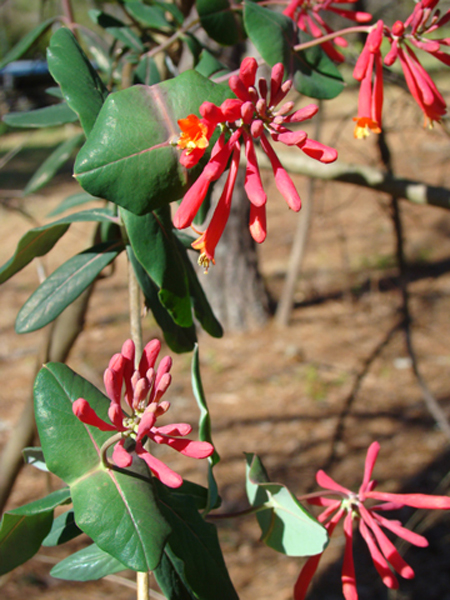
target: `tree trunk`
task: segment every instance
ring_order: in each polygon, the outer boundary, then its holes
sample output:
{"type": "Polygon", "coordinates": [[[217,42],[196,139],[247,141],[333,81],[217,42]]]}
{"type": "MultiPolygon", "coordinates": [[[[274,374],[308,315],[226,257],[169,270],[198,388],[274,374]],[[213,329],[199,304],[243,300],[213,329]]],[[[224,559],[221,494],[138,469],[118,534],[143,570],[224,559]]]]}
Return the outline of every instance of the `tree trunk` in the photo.
{"type": "MultiPolygon", "coordinates": [[[[263,326],[268,319],[270,312],[270,303],[269,296],[258,268],[258,260],[256,244],[251,237],[248,229],[249,215],[249,202],[244,189],[244,174],[241,170],[238,175],[232,201],[232,205],[229,219],[223,235],[216,249],[215,256],[216,264],[211,266],[207,274],[200,278],[208,298],[217,317],[226,331],[242,331],[263,326]]],[[[213,190],[212,208],[220,196],[227,173],[224,174],[213,190]]]]}

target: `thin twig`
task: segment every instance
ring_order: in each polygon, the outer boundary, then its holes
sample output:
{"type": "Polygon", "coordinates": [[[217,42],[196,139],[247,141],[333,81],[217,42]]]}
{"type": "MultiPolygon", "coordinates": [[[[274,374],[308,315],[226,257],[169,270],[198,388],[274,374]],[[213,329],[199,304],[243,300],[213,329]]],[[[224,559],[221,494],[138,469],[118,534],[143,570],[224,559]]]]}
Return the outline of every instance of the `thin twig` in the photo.
{"type": "MultiPolygon", "coordinates": [[[[411,362],[412,370],[421,390],[424,401],[428,411],[449,441],[450,439],[450,424],[444,412],[428,386],[420,371],[417,358],[412,340],[412,317],[410,309],[410,298],[408,286],[408,267],[404,249],[404,234],[402,218],[400,206],[398,198],[393,194],[391,197],[391,210],[393,225],[396,241],[396,255],[399,272],[399,280],[401,299],[402,328],[404,333],[406,346],[411,362]]],[[[393,174],[392,162],[389,147],[384,133],[382,132],[378,138],[378,145],[380,150],[381,158],[389,173],[393,174]]]]}
{"type": "MultiPolygon", "coordinates": [[[[323,164],[297,152],[287,151],[278,151],[277,154],[285,169],[292,173],[304,175],[315,178],[355,184],[402,198],[421,205],[431,205],[443,208],[450,209],[450,189],[442,187],[428,185],[418,181],[396,177],[387,171],[365,165],[350,164],[339,161],[329,164],[323,164]]],[[[257,148],[257,157],[260,167],[264,169],[271,169],[270,161],[261,150],[257,148]]]]}

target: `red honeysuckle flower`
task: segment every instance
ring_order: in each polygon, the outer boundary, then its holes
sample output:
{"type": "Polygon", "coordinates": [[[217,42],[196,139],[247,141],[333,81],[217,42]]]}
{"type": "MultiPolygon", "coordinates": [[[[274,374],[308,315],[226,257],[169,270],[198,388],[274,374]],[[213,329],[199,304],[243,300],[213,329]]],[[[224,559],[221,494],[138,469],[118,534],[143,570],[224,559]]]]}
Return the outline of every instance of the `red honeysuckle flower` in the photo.
{"type": "Polygon", "coordinates": [[[383,21],[379,20],[367,37],[363,50],[358,59],[354,69],[353,76],[355,79],[361,82],[358,99],[358,116],[353,119],[356,122],[354,132],[355,138],[362,139],[368,136],[370,132],[381,133],[381,123],[383,99],[383,86],[382,59],[380,49],[383,36],[383,32],[384,26],[383,21]],[[374,72],[374,81],[372,82],[374,72]]]}
{"type": "Polygon", "coordinates": [[[73,412],[80,421],[103,431],[115,431],[119,436],[119,440],[114,445],[112,460],[120,468],[129,467],[133,461],[133,456],[124,446],[127,439],[132,438],[135,442],[135,454],[145,461],[153,475],[166,485],[173,488],[181,487],[183,478],[150,453],[144,446],[145,440],[149,439],[156,443],[170,446],[185,456],[200,459],[213,455],[214,449],[210,442],[196,441],[184,438],[193,430],[188,423],[180,423],[161,426],[156,426],[157,419],[168,411],[170,402],[161,399],[171,383],[170,371],[173,360],[168,356],[163,358],[155,371],[155,365],[161,346],[159,340],[153,339],[145,346],[138,368],[135,370],[135,346],[131,339],[123,344],[121,352],[112,357],[104,374],[105,389],[111,401],[108,414],[111,423],[106,422],[98,416],[85,399],[79,398],[72,405],[73,412]],[[123,409],[122,404],[126,405],[127,410],[123,409]]]}
{"type": "Polygon", "coordinates": [[[209,190],[209,186],[223,174],[232,155],[231,166],[223,192],[208,227],[192,245],[200,251],[199,263],[207,272],[210,262],[214,263],[215,248],[222,234],[228,218],[242,143],[247,162],[244,187],[251,204],[249,230],[256,242],[261,243],[266,237],[266,226],[265,205],[267,198],[263,188],[253,140],[260,140],[262,150],[266,153],[271,163],[277,188],[286,200],[290,208],[296,211],[300,210],[301,200],[290,177],[279,161],[268,139],[290,146],[296,146],[309,156],[324,163],[333,162],[337,157],[336,150],[309,138],[304,131],[291,131],[291,125],[307,120],[317,113],[318,107],[312,104],[293,112],[294,102],[286,102],[277,109],[292,87],[291,80],[284,81],[284,66],[279,62],[271,70],[270,85],[263,77],[256,83],[257,61],[249,56],[242,63],[238,74],[230,77],[229,85],[237,98],[225,100],[220,107],[206,101],[199,108],[202,120],[192,115],[179,121],[182,132],[177,146],[184,149],[180,160],[184,166],[193,167],[204,153],[205,140],[211,138],[214,128],[219,125],[222,132],[212,149],[210,159],[200,175],[185,195],[174,217],[174,226],[179,229],[190,226],[209,190]]]}
{"type": "MultiPolygon", "coordinates": [[[[320,38],[327,34],[333,33],[333,29],[325,22],[320,13],[328,11],[358,23],[369,23],[372,19],[372,15],[366,12],[350,10],[334,5],[348,4],[352,4],[354,0],[292,0],[283,13],[296,22],[300,30],[308,33],[316,38],[320,38]]],[[[332,41],[326,41],[321,44],[323,49],[331,59],[340,62],[344,62],[344,55],[334,46],[347,47],[348,43],[343,37],[337,37],[332,41]]]]}
{"type": "MultiPolygon", "coordinates": [[[[424,548],[429,544],[424,537],[403,527],[399,521],[386,519],[381,513],[399,509],[405,506],[426,509],[450,509],[450,497],[421,494],[400,494],[374,491],[377,482],[371,478],[380,447],[379,442],[375,442],[369,447],[366,458],[363,480],[357,494],[337,483],[322,470],[317,471],[316,482],[326,490],[325,494],[307,498],[310,504],[326,507],[317,519],[325,526],[330,537],[339,521],[344,517],[344,528],[345,546],[342,573],[343,596],[347,600],[358,600],[352,548],[353,540],[353,522],[358,522],[361,535],[367,545],[375,567],[385,585],[391,589],[398,589],[398,582],[390,567],[405,579],[414,578],[414,571],[404,560],[381,528],[387,529],[412,544],[424,548]],[[366,500],[376,500],[381,502],[370,507],[365,506],[366,500]],[[334,494],[341,497],[338,501],[329,496],[334,494]]],[[[294,600],[303,600],[320,561],[322,553],[310,557],[303,566],[294,588],[294,600]]]]}
{"type": "Polygon", "coordinates": [[[397,21],[390,30],[386,28],[385,35],[391,45],[391,49],[385,57],[384,62],[387,66],[392,66],[398,57],[409,90],[424,114],[425,122],[432,126],[434,121],[439,121],[446,113],[446,103],[430,76],[421,64],[411,46],[415,47],[430,54],[450,67],[450,56],[440,48],[450,46],[450,39],[430,39],[425,36],[436,31],[450,20],[450,8],[442,17],[436,7],[439,0],[421,0],[415,6],[412,13],[405,22],[397,21]]]}

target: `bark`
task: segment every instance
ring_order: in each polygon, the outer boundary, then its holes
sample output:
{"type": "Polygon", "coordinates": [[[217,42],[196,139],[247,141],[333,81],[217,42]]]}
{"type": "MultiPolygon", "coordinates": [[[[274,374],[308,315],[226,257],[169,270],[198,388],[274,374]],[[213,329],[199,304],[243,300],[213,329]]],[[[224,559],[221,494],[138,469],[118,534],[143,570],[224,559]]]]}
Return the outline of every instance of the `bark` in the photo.
{"type": "MultiPolygon", "coordinates": [[[[262,326],[268,319],[270,312],[270,299],[259,271],[256,245],[251,237],[248,229],[249,211],[249,202],[244,190],[244,173],[240,172],[237,178],[230,216],[223,235],[217,247],[215,255],[216,265],[211,265],[207,275],[202,275],[200,279],[203,285],[207,296],[217,317],[226,331],[243,331],[262,326]]],[[[213,194],[213,205],[220,195],[223,186],[221,179],[215,187],[213,194]]]]}

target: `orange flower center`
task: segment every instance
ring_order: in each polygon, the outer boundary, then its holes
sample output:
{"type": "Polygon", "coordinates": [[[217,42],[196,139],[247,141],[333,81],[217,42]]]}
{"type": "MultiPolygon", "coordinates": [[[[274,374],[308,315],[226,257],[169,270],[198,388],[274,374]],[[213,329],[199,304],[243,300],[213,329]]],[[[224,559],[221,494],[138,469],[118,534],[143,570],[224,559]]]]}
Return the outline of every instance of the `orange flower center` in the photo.
{"type": "Polygon", "coordinates": [[[356,123],[354,131],[354,137],[358,139],[363,139],[369,136],[370,132],[377,133],[381,133],[381,129],[377,122],[368,117],[354,117],[353,119],[356,123]]]}
{"type": "Polygon", "coordinates": [[[207,135],[208,131],[207,127],[196,115],[192,114],[185,118],[178,120],[178,124],[182,132],[178,141],[177,144],[179,148],[184,149],[189,153],[193,151],[195,148],[204,149],[210,144],[207,135]]]}

